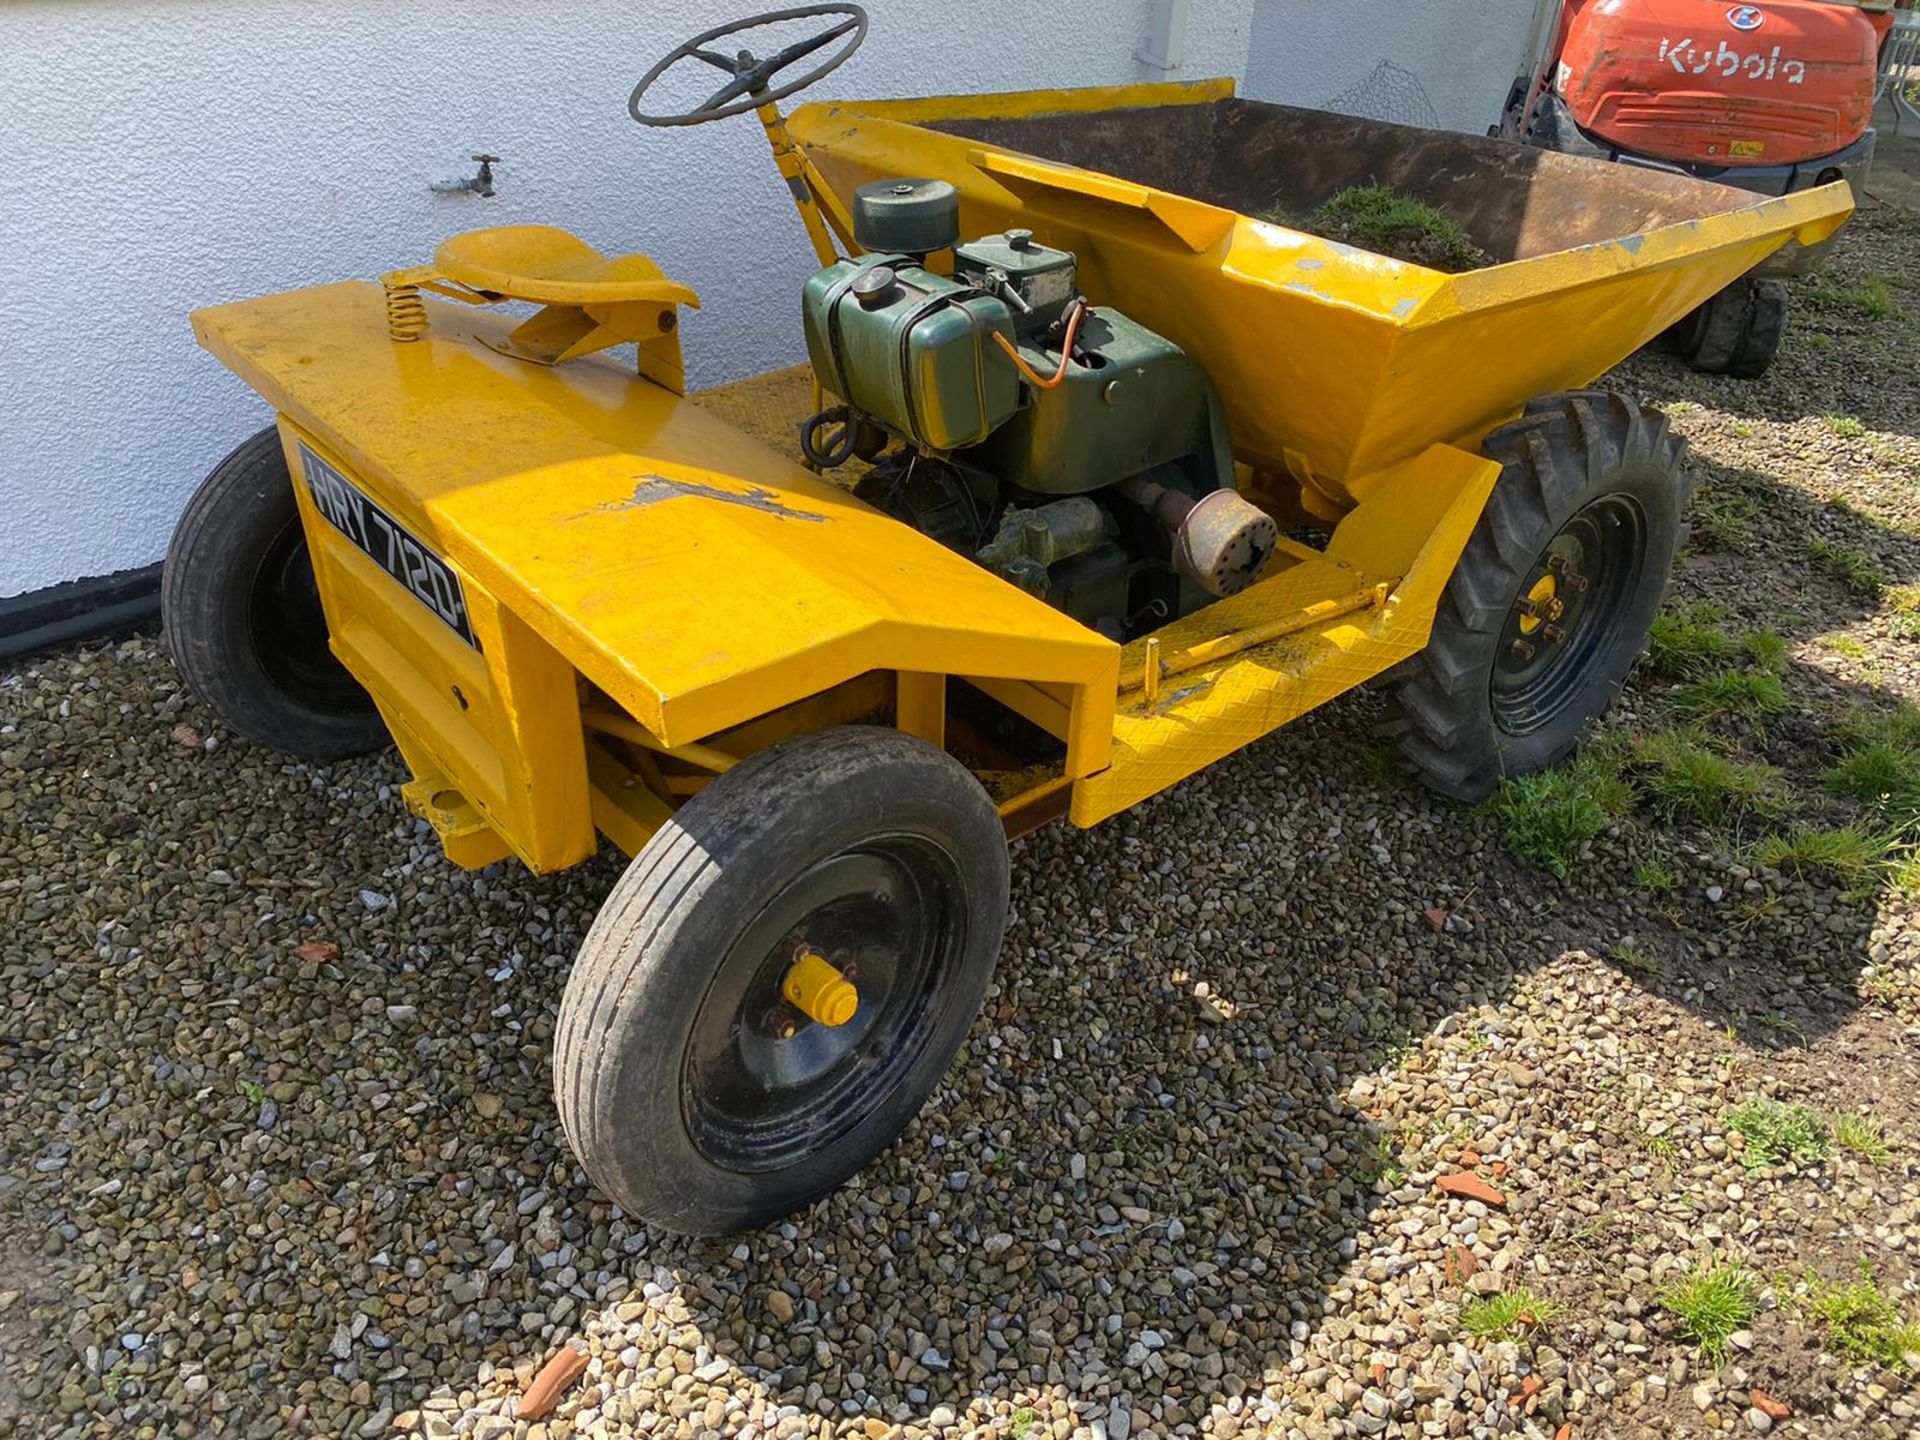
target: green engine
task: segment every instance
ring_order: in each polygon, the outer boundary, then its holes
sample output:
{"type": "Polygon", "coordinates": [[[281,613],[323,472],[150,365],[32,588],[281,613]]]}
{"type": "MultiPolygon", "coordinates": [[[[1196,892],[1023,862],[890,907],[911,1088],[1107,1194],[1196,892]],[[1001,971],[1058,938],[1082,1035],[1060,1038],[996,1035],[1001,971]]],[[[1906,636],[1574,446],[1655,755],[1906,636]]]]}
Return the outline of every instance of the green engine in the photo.
{"type": "Polygon", "coordinates": [[[870,463],[855,494],[1114,638],[1128,638],[1253,582],[1273,554],[1275,522],[1236,493],[1223,412],[1207,376],[1178,346],[1111,309],[1089,305],[1077,289],[1077,258],[1018,229],[958,244],[958,198],[946,182],[902,180],[864,186],[854,197],[855,239],[866,252],[820,271],[804,287],[803,314],[809,359],[822,388],[842,402],[802,426],[802,448],[810,461],[828,469],[856,458],[870,463]],[[928,268],[929,255],[952,247],[951,274],[928,268]]]}

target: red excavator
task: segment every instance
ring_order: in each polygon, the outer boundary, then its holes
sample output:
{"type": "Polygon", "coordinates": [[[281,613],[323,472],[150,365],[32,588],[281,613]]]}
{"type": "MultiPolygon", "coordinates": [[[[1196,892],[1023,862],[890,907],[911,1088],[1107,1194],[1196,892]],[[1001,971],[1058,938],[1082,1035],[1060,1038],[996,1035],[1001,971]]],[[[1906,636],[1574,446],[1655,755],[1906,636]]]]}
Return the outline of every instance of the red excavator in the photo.
{"type": "MultiPolygon", "coordinates": [[[[1878,50],[1892,24],[1893,0],[1774,0],[1758,5],[1712,0],[1544,0],[1535,21],[1532,69],[1517,78],[1496,134],[1545,148],[1691,175],[1772,196],[1846,178],[1858,194],[1865,182],[1875,143],[1871,124],[1878,50]]],[[[1700,370],[1750,379],[1764,372],[1778,348],[1787,310],[1785,278],[1811,272],[1831,240],[1815,247],[1790,246],[1675,324],[1660,343],[1700,370]]]]}

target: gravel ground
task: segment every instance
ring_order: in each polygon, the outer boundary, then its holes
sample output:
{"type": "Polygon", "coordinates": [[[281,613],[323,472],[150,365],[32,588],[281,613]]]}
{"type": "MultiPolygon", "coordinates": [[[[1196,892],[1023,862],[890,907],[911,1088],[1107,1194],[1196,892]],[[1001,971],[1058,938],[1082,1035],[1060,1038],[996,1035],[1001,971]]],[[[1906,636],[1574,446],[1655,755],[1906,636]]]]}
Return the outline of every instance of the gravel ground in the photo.
{"type": "MultiPolygon", "coordinates": [[[[546,1048],[569,960],[616,870],[609,857],[554,879],[454,870],[400,808],[395,758],[310,768],[228,739],[179,687],[158,641],[41,656],[0,679],[0,994],[0,1435],[194,1436],[1083,1435],[1691,1436],[1718,1432],[1889,1437],[1920,1435],[1920,1355],[1865,1362],[1844,1354],[1811,1301],[1864,1262],[1892,1306],[1920,1322],[1920,922],[1898,883],[1759,864],[1752,824],[1687,825],[1636,804],[1575,850],[1566,880],[1510,853],[1497,819],[1440,802],[1393,774],[1365,739],[1377,702],[1355,695],[1095,832],[1045,831],[1016,847],[1014,911],[996,991],[946,1084],[899,1145],[861,1177],[785,1225],[727,1242],[688,1242],[641,1232],[583,1183],[552,1118],[546,1048]],[[1704,1259],[1745,1266],[1753,1306],[1718,1355],[1703,1354],[1659,1296],[1704,1259]],[[1853,1137],[1770,1165],[1728,1114],[1758,1098],[1856,1119],[1853,1137]],[[534,1371],[562,1345],[583,1352],[585,1371],[546,1420],[516,1418],[534,1371]]],[[[1677,593],[1784,640],[1785,710],[1728,738],[1740,755],[1780,766],[1800,817],[1858,818],[1820,788],[1837,723],[1920,690],[1901,584],[1920,578],[1920,268],[1913,214],[1863,214],[1819,287],[1806,285],[1782,363],[1759,384],[1722,383],[1639,357],[1616,380],[1670,411],[1694,443],[1705,517],[1677,593]],[[1878,583],[1849,583],[1851,552],[1867,556],[1878,583]]],[[[1674,682],[1648,673],[1633,684],[1611,733],[1627,740],[1659,725],[1674,682]]]]}

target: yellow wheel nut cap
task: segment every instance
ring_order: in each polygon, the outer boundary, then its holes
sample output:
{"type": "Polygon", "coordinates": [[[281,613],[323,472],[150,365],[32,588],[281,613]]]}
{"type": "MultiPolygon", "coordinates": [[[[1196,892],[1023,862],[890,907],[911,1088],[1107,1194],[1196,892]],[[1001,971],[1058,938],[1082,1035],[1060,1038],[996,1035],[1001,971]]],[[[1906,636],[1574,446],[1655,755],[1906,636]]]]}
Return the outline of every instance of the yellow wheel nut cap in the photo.
{"type": "Polygon", "coordinates": [[[814,1021],[827,1026],[840,1026],[851,1020],[857,1011],[859,1002],[857,988],[823,957],[816,953],[808,952],[798,958],[787,972],[782,984],[784,998],[814,1021]]]}

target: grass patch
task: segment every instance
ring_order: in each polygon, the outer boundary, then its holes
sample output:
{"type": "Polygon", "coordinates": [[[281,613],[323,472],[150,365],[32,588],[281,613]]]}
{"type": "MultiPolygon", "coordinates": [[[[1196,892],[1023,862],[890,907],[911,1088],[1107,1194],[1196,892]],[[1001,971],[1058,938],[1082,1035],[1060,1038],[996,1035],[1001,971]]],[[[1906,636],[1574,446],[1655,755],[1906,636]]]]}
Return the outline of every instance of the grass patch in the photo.
{"type": "MultiPolygon", "coordinates": [[[[1741,903],[1735,913],[1734,926],[1743,934],[1749,934],[1763,926],[1770,926],[1784,909],[1784,902],[1779,895],[1763,894],[1741,903]]],[[[1729,1029],[1729,1039],[1737,1039],[1738,1035],[1729,1029]]]]}
{"type": "Polygon", "coordinates": [[[1817,567],[1841,582],[1855,594],[1878,599],[1887,582],[1887,578],[1873,557],[1857,547],[1839,544],[1815,535],[1806,542],[1807,554],[1817,567]]]}
{"type": "Polygon", "coordinates": [[[1920,585],[1904,584],[1888,587],[1882,594],[1883,603],[1891,612],[1888,618],[1889,633],[1895,638],[1911,640],[1920,638],[1920,585]]]}
{"type": "Polygon", "coordinates": [[[1364,747],[1360,752],[1359,757],[1362,772],[1372,782],[1383,787],[1396,784],[1405,776],[1397,747],[1391,744],[1375,744],[1364,747]]]}
{"type": "Polygon", "coordinates": [[[1639,1137],[1641,1145],[1666,1174],[1671,1177],[1678,1169],[1679,1155],[1677,1143],[1669,1134],[1654,1135],[1643,1131],[1639,1137]]]}
{"type": "Polygon", "coordinates": [[[1851,747],[1877,742],[1913,749],[1920,749],[1920,708],[1906,702],[1900,702],[1890,709],[1856,708],[1842,715],[1834,724],[1833,733],[1842,744],[1851,747]]]}
{"type": "Polygon", "coordinates": [[[1434,207],[1385,185],[1375,184],[1342,190],[1325,201],[1309,216],[1309,227],[1319,234],[1379,253],[1449,272],[1471,270],[1489,263],[1490,256],[1470,239],[1461,227],[1434,207]]]}
{"type": "Polygon", "coordinates": [[[1875,1164],[1882,1163],[1891,1157],[1892,1147],[1886,1138],[1884,1123],[1878,1117],[1850,1112],[1837,1117],[1833,1127],[1832,1140],[1838,1148],[1875,1164]]]}
{"type": "Polygon", "coordinates": [[[1829,794],[1872,806],[1904,819],[1920,814],[1920,751],[1883,740],[1869,740],[1850,749],[1834,766],[1823,772],[1822,781],[1829,794]]]}
{"type": "Polygon", "coordinates": [[[1137,1121],[1123,1125],[1114,1135],[1111,1147],[1121,1151],[1130,1166],[1139,1167],[1147,1155],[1159,1146],[1163,1137],[1159,1134],[1156,1126],[1145,1121],[1137,1121]]]}
{"type": "Polygon", "coordinates": [[[1664,894],[1676,888],[1679,883],[1678,873],[1660,856],[1635,863],[1632,878],[1636,888],[1655,894],[1664,894]]]}
{"type": "Polygon", "coordinates": [[[1689,719],[1705,722],[1720,720],[1756,721],[1789,708],[1789,700],[1780,677],[1768,669],[1722,670],[1682,685],[1669,698],[1668,703],[1675,712],[1689,719]]]}
{"type": "Polygon", "coordinates": [[[1741,640],[1751,665],[1763,671],[1777,674],[1785,670],[1789,657],[1788,643],[1778,634],[1770,630],[1747,633],[1741,640]]]}
{"type": "Polygon", "coordinates": [[[1837,635],[1821,641],[1829,650],[1838,655],[1853,660],[1863,659],[1867,653],[1865,645],[1855,637],[1843,635],[1837,635]]]}
{"type": "Polygon", "coordinates": [[[1889,881],[1895,891],[1909,898],[1920,897],[1920,851],[1909,851],[1892,865],[1889,874],[1889,881]]]}
{"type": "Polygon", "coordinates": [[[1565,878],[1581,846],[1605,832],[1631,804],[1631,790],[1619,773],[1618,761],[1610,750],[1591,746],[1567,764],[1548,771],[1505,781],[1487,805],[1500,824],[1507,847],[1517,856],[1540,864],[1559,877],[1565,878]]]}
{"type": "Polygon", "coordinates": [[[1657,614],[1649,631],[1647,664],[1655,674],[1676,679],[1694,679],[1728,665],[1737,653],[1736,641],[1716,624],[1724,612],[1711,605],[1676,605],[1657,614]]]}
{"type": "Polygon", "coordinates": [[[1645,769],[1638,782],[1654,807],[1669,817],[1688,816],[1706,824],[1718,824],[1745,815],[1777,817],[1788,803],[1781,772],[1769,765],[1732,760],[1709,748],[1696,730],[1661,731],[1637,741],[1632,753],[1635,764],[1645,769]]]}
{"type": "Polygon", "coordinates": [[[1805,1105],[1755,1099],[1736,1108],[1726,1116],[1727,1127],[1744,1138],[1743,1162],[1749,1171],[1765,1169],[1790,1159],[1811,1164],[1826,1159],[1830,1149],[1826,1132],[1817,1114],[1805,1105]]]}
{"type": "MultiPolygon", "coordinates": [[[[1764,508],[1756,498],[1741,488],[1712,486],[1697,491],[1692,508],[1692,541],[1708,549],[1723,550],[1740,550],[1751,538],[1754,524],[1764,515],[1764,508]]],[[[1736,434],[1743,427],[1734,426],[1736,434]]],[[[1749,437],[1752,427],[1745,427],[1749,437]]]]}
{"type": "Polygon", "coordinates": [[[1829,413],[1822,418],[1832,433],[1843,438],[1862,438],[1867,432],[1865,425],[1855,417],[1842,414],[1829,413]]]}
{"type": "Polygon", "coordinates": [[[1370,1185],[1382,1181],[1395,1188],[1406,1181],[1408,1173],[1400,1161],[1392,1136],[1384,1132],[1378,1132],[1373,1137],[1358,1167],[1358,1175],[1363,1184],[1370,1185]]]}
{"type": "Polygon", "coordinates": [[[1681,1333],[1697,1347],[1701,1355],[1716,1364],[1724,1358],[1729,1337],[1747,1326],[1755,1313],[1758,1288],[1756,1276],[1736,1263],[1701,1262],[1684,1278],[1656,1293],[1656,1303],[1679,1321],[1681,1333]]]}
{"type": "Polygon", "coordinates": [[[1796,1023],[1777,1011],[1760,1012],[1749,1016],[1742,1010],[1739,1017],[1744,1021],[1751,1018],[1752,1023],[1775,1034],[1786,1036],[1803,1046],[1807,1043],[1807,1038],[1802,1028],[1796,1023]]]}
{"type": "Polygon", "coordinates": [[[1899,313],[1900,308],[1892,293],[1892,287],[1886,277],[1874,274],[1852,283],[1845,284],[1823,280],[1812,289],[1811,297],[1819,301],[1846,306],[1874,319],[1885,319],[1899,313]]]}
{"type": "Polygon", "coordinates": [[[1751,854],[1756,863],[1774,870],[1821,873],[1856,885],[1875,878],[1889,866],[1901,843],[1897,835],[1873,831],[1861,825],[1828,828],[1803,825],[1761,838],[1754,846],[1751,854]]]}
{"type": "Polygon", "coordinates": [[[1909,1355],[1920,1354],[1920,1326],[1905,1322],[1894,1300],[1878,1287],[1868,1263],[1862,1260],[1859,1267],[1859,1278],[1851,1282],[1822,1282],[1810,1277],[1806,1308],[1821,1327],[1823,1341],[1832,1352],[1856,1362],[1872,1362],[1890,1369],[1910,1368],[1909,1355]]]}
{"type": "Polygon", "coordinates": [[[1523,1288],[1512,1292],[1497,1292],[1488,1296],[1470,1298],[1461,1305],[1459,1317],[1461,1328],[1469,1334],[1482,1339],[1516,1339],[1524,1330],[1547,1329],[1562,1311],[1559,1305],[1523,1288]]]}
{"type": "Polygon", "coordinates": [[[1858,992],[1862,997],[1876,1001],[1892,1008],[1900,997],[1903,989],[1903,982],[1900,974],[1897,970],[1881,968],[1869,975],[1863,974],[1858,983],[1858,992]]]}
{"type": "Polygon", "coordinates": [[[1664,972],[1664,966],[1656,959],[1630,942],[1623,941],[1613,948],[1612,957],[1616,963],[1636,973],[1657,975],[1664,972]]]}
{"type": "Polygon", "coordinates": [[[1031,1407],[1020,1407],[1014,1411],[1010,1421],[1009,1432],[1010,1440],[1026,1440],[1040,1420],[1037,1411],[1031,1407]]]}
{"type": "Polygon", "coordinates": [[[1580,1253],[1593,1263],[1598,1264],[1603,1258],[1603,1251],[1611,1232],[1626,1223],[1619,1212],[1610,1210],[1568,1232],[1565,1242],[1567,1247],[1580,1253]]]}

